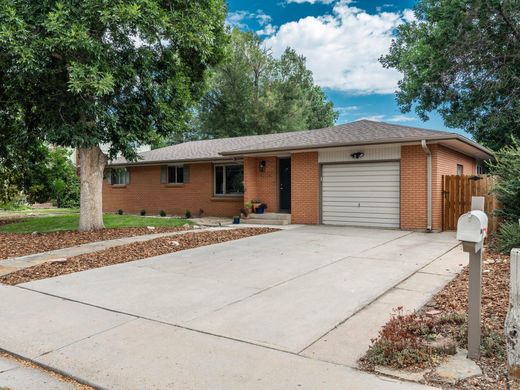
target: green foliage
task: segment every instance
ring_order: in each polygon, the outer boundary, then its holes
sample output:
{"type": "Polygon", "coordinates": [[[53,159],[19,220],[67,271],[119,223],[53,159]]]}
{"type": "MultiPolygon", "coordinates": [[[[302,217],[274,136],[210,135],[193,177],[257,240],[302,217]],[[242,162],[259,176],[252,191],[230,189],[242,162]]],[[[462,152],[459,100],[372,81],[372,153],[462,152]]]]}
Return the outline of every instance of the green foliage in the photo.
{"type": "Polygon", "coordinates": [[[160,210],[159,215],[162,217],[166,217],[167,214],[166,214],[165,210],[160,210]]]}
{"type": "Polygon", "coordinates": [[[274,133],[325,127],[333,125],[338,115],[320,87],[314,84],[312,72],[306,68],[305,59],[289,47],[279,59],[275,59],[257,36],[252,33],[246,33],[235,29],[231,33],[231,42],[227,49],[226,61],[214,69],[210,90],[202,100],[198,110],[198,115],[192,123],[194,130],[192,138],[213,138],[274,133]]]}
{"type": "Polygon", "coordinates": [[[0,180],[2,184],[0,196],[0,203],[22,203],[26,200],[30,203],[41,203],[53,200],[58,207],[77,207],[79,203],[79,182],[74,164],[70,160],[70,152],[63,148],[50,148],[40,142],[33,145],[27,145],[27,149],[22,151],[16,156],[2,159],[5,163],[0,166],[0,180]]]}
{"type": "Polygon", "coordinates": [[[397,39],[393,42],[388,55],[382,57],[381,62],[385,67],[398,69],[404,76],[399,85],[397,100],[402,112],[408,112],[413,108],[422,119],[426,120],[430,111],[439,110],[447,126],[462,128],[473,134],[476,139],[490,147],[496,149],[508,144],[513,136],[520,136],[520,79],[517,74],[520,67],[520,2],[495,0],[487,1],[460,0],[454,1],[420,0],[414,9],[417,20],[400,25],[397,30],[397,39]]]}
{"type": "MultiPolygon", "coordinates": [[[[87,0],[25,2],[21,0],[0,0],[0,128],[0,159],[21,152],[25,146],[42,139],[51,144],[77,148],[89,148],[102,144],[110,144],[109,158],[121,153],[128,158],[135,158],[135,144],[158,143],[161,137],[185,130],[190,119],[192,107],[206,90],[206,69],[217,64],[223,57],[223,48],[227,40],[224,28],[226,9],[224,0],[172,1],[146,0],[136,2],[132,0],[107,1],[87,0]]],[[[37,186],[32,189],[37,193],[42,189],[37,186]]],[[[12,170],[16,161],[9,161],[12,170]]]]}
{"type": "Polygon", "coordinates": [[[514,222],[505,222],[501,224],[498,230],[494,235],[493,245],[493,249],[501,253],[510,253],[511,249],[520,247],[520,225],[518,221],[514,222]]]}
{"type": "Polygon", "coordinates": [[[190,210],[186,210],[185,214],[185,218],[190,219],[188,218],[192,218],[192,214],[190,210]]]}
{"type": "Polygon", "coordinates": [[[145,216],[146,214],[146,210],[144,209],[143,208],[140,212],[141,217],[142,216],[145,216]]]}
{"type": "Polygon", "coordinates": [[[124,213],[125,212],[121,209],[120,208],[117,212],[118,215],[123,215],[124,213]]]}
{"type": "Polygon", "coordinates": [[[501,206],[497,213],[507,221],[512,221],[517,222],[520,218],[520,146],[514,138],[511,145],[503,148],[495,154],[495,160],[488,163],[488,168],[491,174],[495,176],[497,180],[494,190],[501,206]]]}
{"type": "MultiPolygon", "coordinates": [[[[79,222],[79,214],[69,214],[67,215],[36,217],[32,217],[20,222],[0,226],[0,232],[11,233],[21,233],[44,232],[72,230],[77,230],[79,222]]],[[[142,227],[150,226],[161,227],[172,227],[181,226],[185,224],[190,224],[191,222],[184,219],[176,218],[159,219],[157,218],[144,218],[139,216],[110,214],[106,214],[103,216],[105,228],[119,228],[142,227]]]]}

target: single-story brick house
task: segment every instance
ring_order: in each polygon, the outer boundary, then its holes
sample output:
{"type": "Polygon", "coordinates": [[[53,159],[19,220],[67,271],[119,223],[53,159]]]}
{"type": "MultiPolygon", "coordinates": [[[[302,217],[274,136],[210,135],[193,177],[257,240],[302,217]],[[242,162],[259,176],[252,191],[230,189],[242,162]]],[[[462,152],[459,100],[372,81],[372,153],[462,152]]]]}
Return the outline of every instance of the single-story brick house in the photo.
{"type": "Polygon", "coordinates": [[[188,209],[196,216],[202,209],[207,216],[236,216],[247,201],[255,199],[267,203],[269,212],[291,212],[292,223],[345,225],[427,230],[440,230],[442,214],[442,175],[476,174],[483,161],[492,157],[491,152],[473,141],[458,134],[403,126],[365,120],[354,122],[323,129],[273,134],[187,142],[142,153],[138,162],[129,162],[123,159],[114,160],[109,166],[103,188],[103,210],[111,212],[120,209],[130,213],[138,213],[144,208],[150,216],[164,209],[168,214],[183,215],[188,209]]]}

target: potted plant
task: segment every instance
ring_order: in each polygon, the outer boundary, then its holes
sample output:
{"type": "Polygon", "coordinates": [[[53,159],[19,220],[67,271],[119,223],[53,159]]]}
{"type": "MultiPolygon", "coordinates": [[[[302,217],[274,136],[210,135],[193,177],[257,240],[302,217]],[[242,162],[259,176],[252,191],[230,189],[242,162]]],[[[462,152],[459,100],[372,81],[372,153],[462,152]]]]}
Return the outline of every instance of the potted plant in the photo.
{"type": "Polygon", "coordinates": [[[240,216],[234,216],[233,219],[233,224],[240,224],[240,216]]]}
{"type": "Polygon", "coordinates": [[[260,205],[255,208],[255,212],[258,214],[264,214],[265,209],[267,209],[267,204],[263,203],[260,204],[260,205]]]}
{"type": "Polygon", "coordinates": [[[241,211],[241,216],[245,217],[243,218],[248,218],[248,216],[250,213],[250,209],[243,207],[245,208],[241,208],[240,213],[241,211]]]}
{"type": "Polygon", "coordinates": [[[247,214],[245,213],[243,213],[247,215],[246,216],[251,213],[253,212],[253,204],[250,200],[250,202],[246,202],[244,206],[245,210],[246,210],[247,214]]]}
{"type": "Polygon", "coordinates": [[[259,200],[251,200],[252,212],[256,213],[256,208],[260,206],[263,203],[259,200]]]}

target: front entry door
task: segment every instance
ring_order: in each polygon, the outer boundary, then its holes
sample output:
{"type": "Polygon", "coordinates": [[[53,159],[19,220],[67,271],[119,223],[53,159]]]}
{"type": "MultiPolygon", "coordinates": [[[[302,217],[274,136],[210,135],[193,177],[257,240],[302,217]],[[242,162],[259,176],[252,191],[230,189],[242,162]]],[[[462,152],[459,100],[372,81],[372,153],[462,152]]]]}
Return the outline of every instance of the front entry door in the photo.
{"type": "Polygon", "coordinates": [[[279,205],[280,211],[290,211],[291,207],[291,158],[283,158],[278,160],[279,170],[279,205]]]}

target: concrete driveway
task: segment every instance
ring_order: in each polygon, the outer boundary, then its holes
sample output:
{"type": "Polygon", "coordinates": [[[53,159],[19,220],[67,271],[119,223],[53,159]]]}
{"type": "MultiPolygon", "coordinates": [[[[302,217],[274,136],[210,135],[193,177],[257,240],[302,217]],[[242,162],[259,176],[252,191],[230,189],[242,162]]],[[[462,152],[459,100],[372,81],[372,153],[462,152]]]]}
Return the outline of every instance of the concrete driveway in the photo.
{"type": "Polygon", "coordinates": [[[430,234],[401,231],[319,226],[306,226],[147,259],[24,284],[18,287],[0,286],[0,310],[3,330],[0,335],[0,348],[22,355],[101,387],[126,389],[155,388],[203,389],[296,388],[414,388],[418,385],[382,379],[342,365],[330,363],[306,350],[325,335],[373,301],[458,245],[452,233],[430,234]]]}

